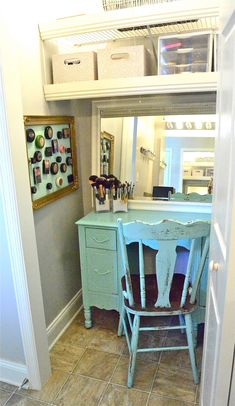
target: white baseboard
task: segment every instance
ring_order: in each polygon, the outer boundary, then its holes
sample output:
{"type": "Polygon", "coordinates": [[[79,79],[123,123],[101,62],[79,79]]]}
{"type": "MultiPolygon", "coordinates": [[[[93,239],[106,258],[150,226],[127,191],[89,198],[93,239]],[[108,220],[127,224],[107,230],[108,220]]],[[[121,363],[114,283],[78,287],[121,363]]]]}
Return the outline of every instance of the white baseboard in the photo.
{"type": "Polygon", "coordinates": [[[77,293],[65,307],[47,328],[47,332],[49,349],[50,351],[60,337],[72,322],[73,320],[76,316],[81,310],[83,306],[82,301],[82,289],[80,289],[77,293]]]}
{"type": "Polygon", "coordinates": [[[28,371],[26,365],[17,363],[15,363],[1,359],[0,360],[0,381],[1,381],[17,386],[21,386],[23,382],[28,376],[28,371]]]}

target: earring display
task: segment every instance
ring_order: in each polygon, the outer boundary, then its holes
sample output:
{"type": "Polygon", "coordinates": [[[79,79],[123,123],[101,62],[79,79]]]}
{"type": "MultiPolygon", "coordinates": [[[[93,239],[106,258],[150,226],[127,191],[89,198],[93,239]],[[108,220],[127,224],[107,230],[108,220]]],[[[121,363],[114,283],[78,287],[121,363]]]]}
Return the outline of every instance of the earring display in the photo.
{"type": "Polygon", "coordinates": [[[77,170],[77,157],[74,126],[74,118],[69,116],[24,116],[25,132],[28,160],[29,176],[33,209],[37,209],[79,188],[77,170]]]}

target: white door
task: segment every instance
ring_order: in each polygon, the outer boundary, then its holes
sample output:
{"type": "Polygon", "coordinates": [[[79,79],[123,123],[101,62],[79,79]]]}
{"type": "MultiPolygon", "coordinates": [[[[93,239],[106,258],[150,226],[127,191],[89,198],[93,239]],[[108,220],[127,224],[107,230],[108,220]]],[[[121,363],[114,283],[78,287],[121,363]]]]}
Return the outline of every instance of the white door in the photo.
{"type": "Polygon", "coordinates": [[[222,4],[220,53],[218,97],[219,131],[215,152],[215,186],[214,190],[215,196],[213,208],[210,260],[210,275],[209,280],[204,353],[203,358],[203,367],[201,397],[201,406],[232,406],[233,402],[232,376],[235,335],[235,5],[234,0],[223,0],[222,4]]]}

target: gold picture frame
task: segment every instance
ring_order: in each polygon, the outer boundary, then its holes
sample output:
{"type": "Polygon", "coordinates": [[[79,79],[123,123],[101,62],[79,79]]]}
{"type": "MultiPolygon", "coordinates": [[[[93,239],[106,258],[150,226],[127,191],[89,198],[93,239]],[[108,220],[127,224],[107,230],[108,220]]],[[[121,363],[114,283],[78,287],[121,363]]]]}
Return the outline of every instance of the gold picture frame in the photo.
{"type": "Polygon", "coordinates": [[[114,157],[114,135],[111,134],[105,131],[103,131],[102,133],[101,131],[100,142],[100,174],[104,174],[108,175],[113,173],[114,157]]]}
{"type": "Polygon", "coordinates": [[[74,117],[70,116],[24,116],[25,134],[29,173],[29,180],[31,189],[32,203],[33,209],[38,209],[78,189],[79,187],[77,164],[77,156],[75,132],[74,121],[74,117]]]}

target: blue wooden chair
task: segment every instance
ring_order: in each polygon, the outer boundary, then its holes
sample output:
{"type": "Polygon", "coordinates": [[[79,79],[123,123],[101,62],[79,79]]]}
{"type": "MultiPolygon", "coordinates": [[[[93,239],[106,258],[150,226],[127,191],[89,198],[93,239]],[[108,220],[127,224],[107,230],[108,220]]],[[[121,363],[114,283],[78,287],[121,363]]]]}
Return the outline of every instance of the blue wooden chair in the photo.
{"type": "Polygon", "coordinates": [[[151,351],[184,350],[188,348],[195,385],[200,381],[194,351],[195,338],[193,334],[192,319],[191,315],[197,308],[196,294],[208,251],[210,226],[209,222],[203,221],[196,221],[183,224],[172,220],[166,220],[153,224],[136,221],[124,224],[121,219],[118,219],[118,230],[122,262],[122,273],[121,282],[123,297],[123,305],[120,313],[119,336],[124,330],[130,355],[127,386],[132,387],[133,383],[137,353],[151,351]],[[188,345],[184,346],[149,348],[138,348],[139,333],[143,331],[170,330],[177,329],[186,331],[188,345]],[[169,326],[152,327],[140,326],[140,319],[144,317],[172,316],[176,315],[184,319],[184,324],[179,322],[179,326],[171,326],[169,317],[169,326]],[[154,242],[157,247],[154,274],[145,274],[143,247],[150,242],[154,242]],[[186,270],[182,270],[182,274],[175,273],[175,267],[177,260],[177,248],[183,241],[187,241],[189,252],[186,264],[186,270]],[[139,268],[135,274],[131,273],[128,261],[127,245],[132,242],[137,242],[139,247],[139,268]],[[200,246],[200,254],[197,250],[200,246]]]}

